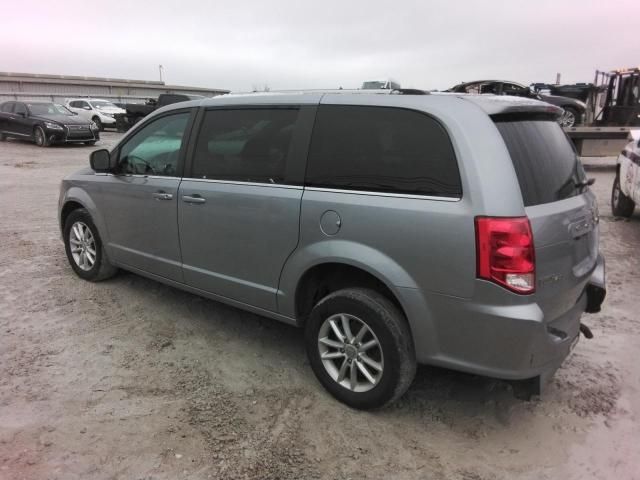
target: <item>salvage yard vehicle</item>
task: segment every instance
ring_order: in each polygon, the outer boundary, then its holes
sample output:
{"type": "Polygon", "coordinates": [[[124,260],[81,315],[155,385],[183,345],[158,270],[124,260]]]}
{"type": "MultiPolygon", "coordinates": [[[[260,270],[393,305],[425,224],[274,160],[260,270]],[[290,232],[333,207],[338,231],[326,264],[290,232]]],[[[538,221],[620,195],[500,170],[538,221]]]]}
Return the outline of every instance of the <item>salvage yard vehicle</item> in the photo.
{"type": "Polygon", "coordinates": [[[634,140],[628,144],[618,157],[616,169],[616,175],[612,191],[611,204],[614,216],[631,217],[635,208],[636,203],[640,202],[640,140],[634,140]]]}
{"type": "Polygon", "coordinates": [[[587,110],[585,126],[574,128],[567,128],[566,131],[581,156],[594,156],[599,157],[616,156],[623,147],[631,140],[631,131],[633,127],[640,127],[640,67],[622,68],[610,72],[596,71],[594,81],[587,90],[587,110]]]}
{"type": "Polygon", "coordinates": [[[40,147],[46,147],[56,143],[84,143],[88,145],[94,145],[99,138],[99,129],[92,121],[79,118],[76,114],[59,104],[47,102],[24,102],[11,101],[0,104],[0,141],[8,137],[32,140],[40,147]]]}
{"type": "Polygon", "coordinates": [[[198,95],[176,94],[159,94],[158,99],[149,99],[143,104],[133,103],[121,104],[123,110],[115,115],[116,126],[117,130],[122,132],[126,131],[149,114],[158,109],[171,104],[193,100],[204,99],[205,97],[198,95]]]}
{"type": "Polygon", "coordinates": [[[125,114],[125,110],[106,100],[101,99],[81,98],[67,100],[66,107],[70,110],[76,113],[81,117],[94,122],[101,131],[106,127],[110,127],[115,128],[116,124],[115,114],[125,114]]]}
{"type": "Polygon", "coordinates": [[[578,99],[561,96],[540,94],[531,88],[511,81],[491,80],[482,80],[480,81],[467,82],[456,85],[447,91],[451,92],[481,94],[510,95],[540,100],[562,108],[563,112],[559,120],[560,124],[564,127],[572,127],[580,124],[585,120],[586,104],[578,99]]]}
{"type": "Polygon", "coordinates": [[[370,93],[344,90],[340,93],[312,92],[293,94],[230,95],[172,105],[156,111],[134,127],[111,151],[103,149],[91,153],[90,167],[63,179],[59,202],[59,223],[70,267],[84,280],[97,281],[111,277],[121,268],[217,301],[304,328],[306,349],[312,370],[326,390],[349,406],[362,409],[378,408],[400,397],[411,384],[418,362],[514,381],[525,394],[538,393],[576,344],[580,331],[590,333],[580,320],[584,312],[598,312],[606,292],[604,261],[599,251],[597,204],[579,160],[557,121],[563,110],[535,100],[466,95],[370,93]]]}

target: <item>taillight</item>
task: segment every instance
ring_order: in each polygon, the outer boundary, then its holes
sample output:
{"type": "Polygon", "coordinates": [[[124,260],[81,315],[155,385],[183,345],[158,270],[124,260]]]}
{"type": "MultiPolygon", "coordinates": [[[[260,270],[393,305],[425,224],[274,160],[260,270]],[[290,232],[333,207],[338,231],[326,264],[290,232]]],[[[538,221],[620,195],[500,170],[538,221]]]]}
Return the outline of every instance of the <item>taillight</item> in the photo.
{"type": "Polygon", "coordinates": [[[475,217],[476,237],[477,273],[478,278],[489,280],[517,293],[528,294],[535,292],[535,258],[532,231],[528,217],[475,217]]]}

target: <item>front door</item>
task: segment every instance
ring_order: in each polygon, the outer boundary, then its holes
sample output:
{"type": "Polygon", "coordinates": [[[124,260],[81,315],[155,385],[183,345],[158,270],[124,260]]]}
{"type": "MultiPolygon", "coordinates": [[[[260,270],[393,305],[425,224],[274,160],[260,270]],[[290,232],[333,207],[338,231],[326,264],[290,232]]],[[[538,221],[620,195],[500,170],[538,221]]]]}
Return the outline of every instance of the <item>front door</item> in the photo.
{"type": "Polygon", "coordinates": [[[302,188],[300,183],[304,174],[304,157],[308,141],[307,118],[312,119],[315,107],[273,107],[206,110],[194,152],[190,178],[185,178],[180,186],[178,208],[185,283],[203,290],[270,311],[277,311],[276,296],[280,273],[287,258],[297,246],[302,188]]]}
{"type": "Polygon", "coordinates": [[[188,109],[161,116],[144,125],[112,154],[119,156],[115,173],[107,175],[104,186],[96,196],[99,210],[104,212],[108,234],[108,250],[117,263],[176,281],[182,281],[181,259],[177,221],[177,199],[186,141],[185,134],[189,129],[191,113],[188,109]]]}
{"type": "Polygon", "coordinates": [[[16,102],[13,113],[11,123],[13,130],[13,132],[22,136],[31,136],[33,133],[34,121],[29,118],[29,112],[25,104],[20,102],[16,102]]]}

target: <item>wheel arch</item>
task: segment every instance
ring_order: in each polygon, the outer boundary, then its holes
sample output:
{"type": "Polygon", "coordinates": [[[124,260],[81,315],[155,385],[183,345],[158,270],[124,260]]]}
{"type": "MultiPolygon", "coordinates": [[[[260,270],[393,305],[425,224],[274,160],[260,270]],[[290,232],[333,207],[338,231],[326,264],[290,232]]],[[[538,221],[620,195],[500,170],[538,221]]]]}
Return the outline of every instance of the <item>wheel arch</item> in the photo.
{"type": "Polygon", "coordinates": [[[279,283],[278,298],[278,308],[281,313],[296,319],[297,324],[304,323],[304,314],[308,308],[309,298],[304,301],[300,299],[313,295],[305,292],[305,288],[322,286],[322,280],[329,281],[329,288],[337,285],[341,288],[348,286],[363,286],[373,288],[389,297],[406,315],[406,309],[399,291],[403,288],[418,289],[414,279],[395,261],[384,253],[367,245],[352,241],[337,239],[327,239],[296,250],[287,261],[283,268],[279,283]]]}
{"type": "Polygon", "coordinates": [[[65,222],[71,212],[79,208],[83,208],[88,211],[96,227],[106,249],[108,242],[106,225],[95,204],[89,195],[82,189],[76,186],[73,186],[66,191],[64,198],[60,203],[59,214],[59,221],[61,233],[63,231],[65,222]]]}
{"type": "Polygon", "coordinates": [[[304,272],[297,283],[295,291],[295,315],[298,325],[302,326],[316,303],[322,298],[329,294],[341,289],[353,287],[369,288],[383,295],[398,307],[406,317],[406,313],[398,297],[388,285],[374,274],[358,266],[335,261],[314,264],[304,272]]]}

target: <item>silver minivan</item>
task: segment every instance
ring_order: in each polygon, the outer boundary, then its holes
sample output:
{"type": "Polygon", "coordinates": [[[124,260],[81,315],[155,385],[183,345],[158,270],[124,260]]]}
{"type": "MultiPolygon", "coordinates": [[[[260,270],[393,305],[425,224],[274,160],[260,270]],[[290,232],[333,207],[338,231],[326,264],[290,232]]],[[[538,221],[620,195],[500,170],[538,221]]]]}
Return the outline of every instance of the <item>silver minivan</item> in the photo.
{"type": "Polygon", "coordinates": [[[206,297],[304,328],[306,348],[312,369],[323,386],[340,401],[360,409],[377,408],[400,397],[410,385],[418,362],[513,381],[524,394],[538,393],[578,341],[582,313],[599,311],[605,292],[604,262],[598,250],[598,212],[595,198],[573,148],[557,122],[562,110],[536,100],[459,94],[371,93],[341,91],[286,94],[230,95],[167,106],[146,117],[111,150],[93,151],[89,167],[63,180],[59,203],[59,221],[70,265],[81,278],[91,281],[105,280],[121,268],[206,297]]]}

